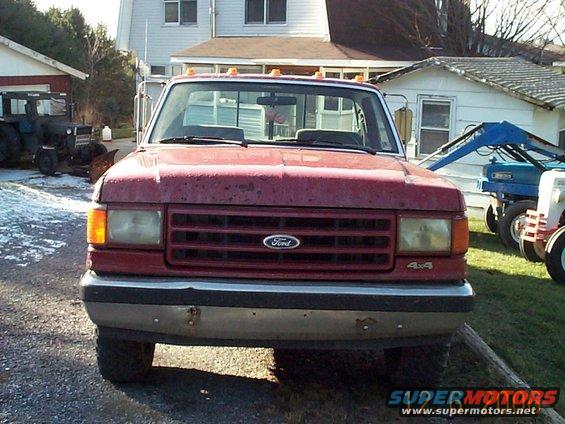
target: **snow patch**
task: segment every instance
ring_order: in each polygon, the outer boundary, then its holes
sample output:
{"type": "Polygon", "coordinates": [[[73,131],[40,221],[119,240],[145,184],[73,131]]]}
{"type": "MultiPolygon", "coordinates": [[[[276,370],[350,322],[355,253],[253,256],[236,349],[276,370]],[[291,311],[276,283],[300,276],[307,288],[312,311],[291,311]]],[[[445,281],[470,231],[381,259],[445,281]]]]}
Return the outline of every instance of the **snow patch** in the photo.
{"type": "Polygon", "coordinates": [[[18,182],[30,186],[64,188],[92,189],[92,185],[86,179],[65,174],[58,174],[54,176],[45,176],[38,171],[30,170],[22,170],[0,169],[0,183],[9,182],[18,182]]]}
{"type": "Polygon", "coordinates": [[[47,256],[55,254],[57,250],[65,246],[64,235],[83,223],[90,203],[91,186],[75,177],[67,176],[56,178],[43,176],[32,171],[10,171],[0,171],[0,260],[10,262],[19,267],[24,267],[32,263],[38,262],[47,256]]]}

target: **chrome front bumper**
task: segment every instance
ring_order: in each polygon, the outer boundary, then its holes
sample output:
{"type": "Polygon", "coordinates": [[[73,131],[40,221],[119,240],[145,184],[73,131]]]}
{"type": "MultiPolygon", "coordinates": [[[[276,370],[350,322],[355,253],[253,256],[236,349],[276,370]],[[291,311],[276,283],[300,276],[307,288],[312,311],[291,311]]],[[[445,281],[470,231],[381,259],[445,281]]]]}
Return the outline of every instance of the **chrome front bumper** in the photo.
{"type": "Polygon", "coordinates": [[[446,285],[405,284],[355,285],[341,283],[311,284],[282,282],[278,283],[214,280],[178,280],[151,278],[138,278],[98,276],[92,272],[87,272],[80,281],[81,296],[90,319],[100,328],[126,330],[146,334],[156,334],[182,338],[182,344],[191,344],[190,339],[204,345],[203,340],[216,341],[225,340],[242,341],[241,345],[254,345],[249,341],[363,341],[449,335],[463,324],[468,311],[472,309],[474,293],[468,282],[446,285]]]}

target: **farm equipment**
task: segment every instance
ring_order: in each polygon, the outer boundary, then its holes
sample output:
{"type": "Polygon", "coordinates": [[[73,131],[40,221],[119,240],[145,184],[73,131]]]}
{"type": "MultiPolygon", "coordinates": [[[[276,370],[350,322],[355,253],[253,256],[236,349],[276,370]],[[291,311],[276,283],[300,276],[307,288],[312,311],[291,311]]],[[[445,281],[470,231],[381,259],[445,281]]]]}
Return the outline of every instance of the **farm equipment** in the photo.
{"type": "Polygon", "coordinates": [[[565,283],[565,170],[554,170],[546,172],[542,175],[539,187],[539,198],[537,209],[527,210],[526,223],[522,231],[520,241],[520,249],[524,257],[528,260],[535,262],[545,261],[547,269],[550,275],[556,282],[565,283]]]}
{"type": "Polygon", "coordinates": [[[70,164],[82,166],[90,164],[95,157],[107,153],[106,147],[92,139],[92,126],[73,123],[73,108],[68,96],[64,93],[24,92],[0,92],[0,164],[14,166],[19,163],[22,153],[32,154],[36,164],[41,172],[47,175],[53,175],[56,171],[60,161],[68,160],[70,164]]]}
{"type": "Polygon", "coordinates": [[[491,205],[485,210],[485,225],[490,231],[497,233],[506,246],[519,249],[520,233],[526,222],[526,211],[536,208],[540,178],[544,172],[554,169],[565,169],[565,150],[550,143],[508,122],[482,123],[454,140],[440,147],[437,151],[420,161],[421,165],[438,156],[443,156],[427,168],[435,171],[482,149],[490,149],[491,163],[483,167],[483,177],[478,180],[478,189],[491,195],[491,205]]]}

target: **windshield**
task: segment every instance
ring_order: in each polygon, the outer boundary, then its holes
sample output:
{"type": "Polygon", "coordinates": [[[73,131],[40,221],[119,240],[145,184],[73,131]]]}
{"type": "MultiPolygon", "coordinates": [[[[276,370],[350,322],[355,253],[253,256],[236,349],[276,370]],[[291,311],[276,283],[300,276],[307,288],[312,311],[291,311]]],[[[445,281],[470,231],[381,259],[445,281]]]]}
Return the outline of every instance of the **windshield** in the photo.
{"type": "Polygon", "coordinates": [[[163,141],[198,137],[216,139],[234,140],[251,143],[289,143],[312,144],[317,143],[325,147],[338,146],[368,148],[380,152],[398,153],[398,146],[380,100],[376,93],[370,91],[326,86],[271,83],[231,82],[204,82],[200,83],[184,83],[173,85],[158,116],[149,139],[150,144],[163,141]]]}

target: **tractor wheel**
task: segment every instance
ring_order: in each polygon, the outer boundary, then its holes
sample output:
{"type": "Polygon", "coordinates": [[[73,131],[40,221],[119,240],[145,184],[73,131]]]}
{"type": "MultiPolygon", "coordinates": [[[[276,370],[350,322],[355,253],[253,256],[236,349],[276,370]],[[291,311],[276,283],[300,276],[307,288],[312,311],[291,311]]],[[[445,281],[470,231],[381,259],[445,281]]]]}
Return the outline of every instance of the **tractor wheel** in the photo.
{"type": "Polygon", "coordinates": [[[107,147],[100,143],[93,143],[92,146],[92,153],[93,151],[92,159],[93,159],[104,154],[108,153],[107,147]]]}
{"type": "Polygon", "coordinates": [[[35,160],[40,172],[46,175],[50,176],[54,175],[57,170],[58,166],[58,159],[56,151],[54,149],[40,148],[37,153],[35,160]]]}
{"type": "Polygon", "coordinates": [[[17,130],[12,125],[0,125],[0,164],[11,167],[16,165],[19,163],[22,151],[22,144],[17,130]]]}
{"type": "Polygon", "coordinates": [[[545,261],[548,272],[554,281],[561,284],[565,284],[565,227],[562,227],[549,238],[546,248],[546,257],[545,261]]]}
{"type": "Polygon", "coordinates": [[[527,210],[532,209],[536,209],[536,202],[529,200],[516,202],[505,208],[503,216],[498,221],[498,233],[501,240],[508,247],[517,250],[519,249],[520,237],[521,232],[525,224],[527,210]]]}
{"type": "Polygon", "coordinates": [[[85,165],[89,164],[92,160],[94,156],[94,154],[93,149],[91,144],[89,144],[82,147],[75,153],[74,157],[77,164],[81,165],[85,165]]]}
{"type": "Polygon", "coordinates": [[[494,215],[494,210],[492,205],[490,205],[485,209],[484,216],[484,222],[485,226],[489,231],[493,233],[497,233],[498,227],[498,220],[495,214],[494,215]]]}
{"type": "Polygon", "coordinates": [[[534,243],[527,241],[520,237],[519,246],[520,251],[523,257],[530,262],[538,263],[544,260],[539,256],[534,247],[534,243]]]}

